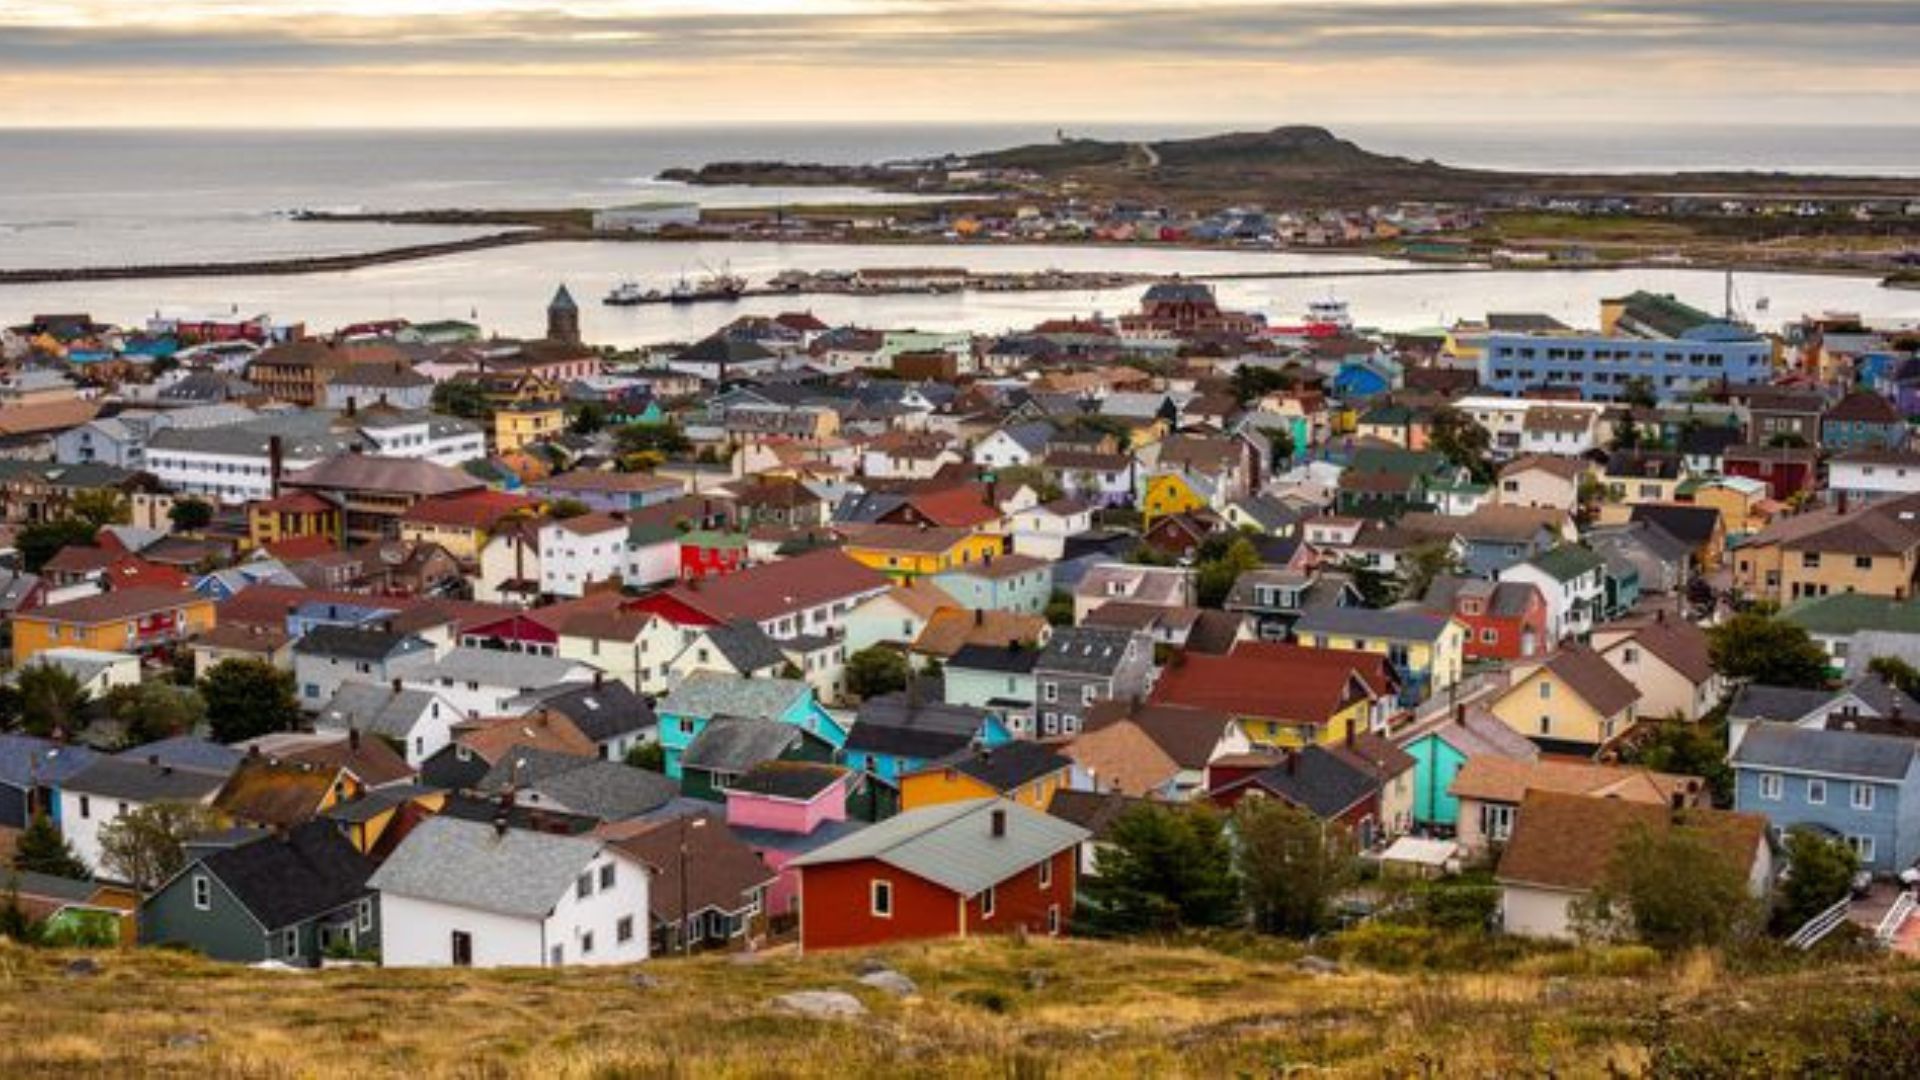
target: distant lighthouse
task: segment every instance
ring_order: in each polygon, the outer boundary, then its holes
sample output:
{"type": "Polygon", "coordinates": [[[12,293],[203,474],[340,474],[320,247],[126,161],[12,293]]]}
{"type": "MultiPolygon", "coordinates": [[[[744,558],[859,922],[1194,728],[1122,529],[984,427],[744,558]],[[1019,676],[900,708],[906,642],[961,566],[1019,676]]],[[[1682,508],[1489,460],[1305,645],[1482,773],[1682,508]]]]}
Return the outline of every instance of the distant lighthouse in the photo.
{"type": "Polygon", "coordinates": [[[561,284],[547,307],[547,330],[546,335],[548,339],[578,345],[582,343],[579,321],[579,308],[565,285],[561,284]]]}

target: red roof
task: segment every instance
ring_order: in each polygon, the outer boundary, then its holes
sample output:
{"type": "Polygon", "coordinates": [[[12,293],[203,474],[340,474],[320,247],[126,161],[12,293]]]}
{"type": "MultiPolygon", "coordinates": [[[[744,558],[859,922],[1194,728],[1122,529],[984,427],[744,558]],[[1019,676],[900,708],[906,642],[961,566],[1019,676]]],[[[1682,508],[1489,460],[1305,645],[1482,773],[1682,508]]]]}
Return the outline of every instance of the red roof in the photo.
{"type": "Polygon", "coordinates": [[[305,513],[319,513],[337,509],[335,504],[309,491],[295,490],[271,499],[257,501],[252,504],[252,509],[274,512],[305,513]]]}
{"type": "MultiPolygon", "coordinates": [[[[823,550],[752,567],[725,576],[680,584],[659,595],[720,623],[742,619],[757,622],[860,594],[884,591],[890,583],[885,575],[858,562],[838,550],[823,550]]],[[[653,611],[673,619],[668,608],[634,604],[633,609],[653,611]]]]}
{"type": "Polygon", "coordinates": [[[335,552],[338,546],[332,537],[320,535],[290,537],[261,545],[269,554],[285,563],[298,562],[335,552]]]}
{"type": "Polygon", "coordinates": [[[107,572],[109,587],[114,589],[151,588],[179,591],[191,589],[191,577],[177,569],[156,564],[131,556],[123,556],[114,562],[107,572]]]}
{"type": "Polygon", "coordinates": [[[537,507],[538,501],[523,496],[489,490],[471,492],[428,498],[418,503],[401,518],[404,523],[412,523],[489,530],[501,519],[517,512],[537,507]]]}
{"type": "Polygon", "coordinates": [[[1386,694],[1390,687],[1385,658],[1376,654],[1344,650],[1314,649],[1285,643],[1243,642],[1226,656],[1186,655],[1165,668],[1151,693],[1151,702],[1220,710],[1241,717],[1271,718],[1296,723],[1326,724],[1357,693],[1356,679],[1374,694],[1386,694]]]}
{"type": "Polygon", "coordinates": [[[1001,514],[997,507],[989,504],[984,486],[967,485],[933,493],[910,495],[907,504],[935,526],[968,528],[999,519],[1001,514]]]}

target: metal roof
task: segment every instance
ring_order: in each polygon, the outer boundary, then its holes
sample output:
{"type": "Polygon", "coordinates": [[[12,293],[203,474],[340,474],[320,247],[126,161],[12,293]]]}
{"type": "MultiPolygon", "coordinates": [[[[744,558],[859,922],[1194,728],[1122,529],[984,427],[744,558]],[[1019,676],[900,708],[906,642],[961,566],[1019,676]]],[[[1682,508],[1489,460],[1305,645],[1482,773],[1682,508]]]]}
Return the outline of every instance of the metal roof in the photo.
{"type": "Polygon", "coordinates": [[[964,896],[972,896],[1090,838],[1089,830],[1006,799],[985,797],[908,811],[798,858],[788,865],[805,867],[869,859],[878,860],[964,896]],[[993,836],[991,821],[994,810],[1005,813],[1005,829],[1002,836],[993,836]]]}

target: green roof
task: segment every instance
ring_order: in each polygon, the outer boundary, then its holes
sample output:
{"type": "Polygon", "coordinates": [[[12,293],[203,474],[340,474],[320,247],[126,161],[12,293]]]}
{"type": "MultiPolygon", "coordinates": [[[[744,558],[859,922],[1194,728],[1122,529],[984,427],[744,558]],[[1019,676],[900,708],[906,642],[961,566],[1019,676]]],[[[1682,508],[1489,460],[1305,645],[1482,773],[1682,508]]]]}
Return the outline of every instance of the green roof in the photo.
{"type": "Polygon", "coordinates": [[[1591,549],[1575,544],[1564,544],[1533,558],[1530,563],[1558,581],[1569,581],[1603,566],[1605,561],[1591,549]]]}
{"type": "Polygon", "coordinates": [[[1843,593],[1798,601],[1780,612],[1785,621],[1803,627],[1811,634],[1823,636],[1848,636],[1859,631],[1886,631],[1902,633],[1920,633],[1920,601],[1894,599],[1857,593],[1843,593]]]}
{"type": "Polygon", "coordinates": [[[746,535],[709,530],[695,530],[685,534],[682,540],[683,544],[705,548],[740,548],[746,546],[748,539],[746,535]]]}
{"type": "Polygon", "coordinates": [[[1446,465],[1446,457],[1434,451],[1416,451],[1375,447],[1365,447],[1356,451],[1351,458],[1348,468],[1358,473],[1383,473],[1408,476],[1423,476],[1437,471],[1446,465]]]}

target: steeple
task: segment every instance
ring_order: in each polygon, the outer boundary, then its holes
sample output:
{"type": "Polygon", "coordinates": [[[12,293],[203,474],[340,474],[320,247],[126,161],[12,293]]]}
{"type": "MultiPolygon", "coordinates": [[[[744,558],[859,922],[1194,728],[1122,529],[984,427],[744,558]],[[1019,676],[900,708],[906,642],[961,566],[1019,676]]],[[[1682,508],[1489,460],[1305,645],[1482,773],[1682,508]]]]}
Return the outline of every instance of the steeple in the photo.
{"type": "Polygon", "coordinates": [[[561,284],[547,307],[547,339],[579,345],[582,341],[579,325],[579,308],[565,285],[561,284]]]}

